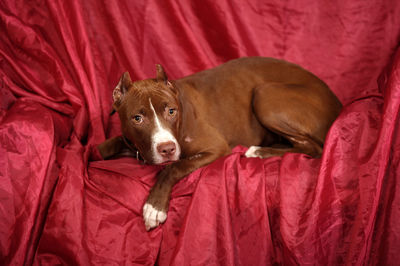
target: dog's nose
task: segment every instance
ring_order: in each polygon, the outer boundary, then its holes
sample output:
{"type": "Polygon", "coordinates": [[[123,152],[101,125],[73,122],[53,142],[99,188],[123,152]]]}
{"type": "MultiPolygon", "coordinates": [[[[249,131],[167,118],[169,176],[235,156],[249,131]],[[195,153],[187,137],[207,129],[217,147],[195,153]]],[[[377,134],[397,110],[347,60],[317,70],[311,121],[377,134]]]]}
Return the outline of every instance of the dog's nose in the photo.
{"type": "Polygon", "coordinates": [[[166,157],[170,156],[174,154],[176,150],[176,147],[174,142],[168,141],[170,142],[165,142],[158,144],[157,149],[160,155],[164,157],[166,157]]]}

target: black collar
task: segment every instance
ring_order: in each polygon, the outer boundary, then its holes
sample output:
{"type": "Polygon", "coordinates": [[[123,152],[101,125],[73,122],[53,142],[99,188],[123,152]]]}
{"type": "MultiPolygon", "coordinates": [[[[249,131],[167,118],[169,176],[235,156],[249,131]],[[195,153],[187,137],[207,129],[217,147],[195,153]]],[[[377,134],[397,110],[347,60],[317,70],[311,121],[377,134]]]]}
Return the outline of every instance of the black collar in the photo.
{"type": "Polygon", "coordinates": [[[136,158],[138,161],[143,162],[144,165],[146,162],[142,156],[140,155],[139,151],[130,140],[123,135],[122,136],[123,140],[126,146],[134,153],[136,153],[136,158]]]}
{"type": "MultiPolygon", "coordinates": [[[[132,152],[136,154],[136,158],[139,162],[143,162],[144,165],[146,162],[142,156],[140,155],[139,151],[132,142],[123,135],[122,134],[122,138],[125,144],[132,152]]],[[[115,114],[116,112],[116,111],[113,107],[110,113],[110,116],[115,114]]]]}

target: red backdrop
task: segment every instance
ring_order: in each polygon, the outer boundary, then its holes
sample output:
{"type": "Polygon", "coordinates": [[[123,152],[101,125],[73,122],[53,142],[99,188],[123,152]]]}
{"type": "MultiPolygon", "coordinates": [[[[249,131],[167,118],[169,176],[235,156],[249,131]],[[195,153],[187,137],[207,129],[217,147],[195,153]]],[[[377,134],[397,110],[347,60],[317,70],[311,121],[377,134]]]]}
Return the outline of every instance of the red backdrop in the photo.
{"type": "Polygon", "coordinates": [[[103,1],[0,1],[0,104],[0,260],[4,264],[132,265],[136,264],[193,265],[341,264],[397,264],[400,260],[400,189],[399,185],[400,135],[399,128],[400,84],[400,50],[396,52],[400,38],[400,1],[327,1],[298,0],[284,1],[103,1]],[[299,153],[261,160],[242,157],[245,147],[237,147],[232,154],[194,172],[174,187],[167,222],[151,232],[146,232],[141,215],[141,209],[159,167],[139,165],[134,158],[101,161],[93,148],[107,137],[119,134],[118,116],[110,117],[112,91],[123,71],[129,70],[134,80],[155,76],[155,63],[161,63],[172,80],[214,66],[230,59],[254,55],[276,57],[298,63],[326,81],[345,106],[329,133],[321,159],[312,159],[299,153]]]}

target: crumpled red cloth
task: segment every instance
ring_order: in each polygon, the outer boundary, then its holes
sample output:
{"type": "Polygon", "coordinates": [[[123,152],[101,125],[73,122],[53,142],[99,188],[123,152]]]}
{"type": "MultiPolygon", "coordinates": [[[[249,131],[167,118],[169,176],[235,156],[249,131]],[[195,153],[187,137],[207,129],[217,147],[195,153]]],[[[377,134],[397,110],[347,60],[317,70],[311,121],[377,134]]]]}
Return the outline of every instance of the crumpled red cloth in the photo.
{"type": "Polygon", "coordinates": [[[5,1],[0,2],[0,259],[1,265],[229,265],[396,265],[400,260],[400,135],[399,128],[400,84],[400,2],[393,0],[324,2],[318,1],[94,1],[5,1]],[[322,158],[314,159],[302,154],[292,154],[266,159],[244,158],[245,147],[237,146],[232,153],[194,172],[180,182],[173,188],[167,221],[161,226],[147,233],[142,220],[142,206],[161,166],[142,165],[134,158],[125,157],[113,160],[101,160],[95,146],[107,138],[120,134],[118,116],[110,116],[112,91],[123,71],[128,70],[134,80],[155,77],[155,63],[161,63],[172,80],[238,57],[255,55],[275,57],[298,63],[323,79],[343,102],[344,108],[328,134],[322,158]]]}

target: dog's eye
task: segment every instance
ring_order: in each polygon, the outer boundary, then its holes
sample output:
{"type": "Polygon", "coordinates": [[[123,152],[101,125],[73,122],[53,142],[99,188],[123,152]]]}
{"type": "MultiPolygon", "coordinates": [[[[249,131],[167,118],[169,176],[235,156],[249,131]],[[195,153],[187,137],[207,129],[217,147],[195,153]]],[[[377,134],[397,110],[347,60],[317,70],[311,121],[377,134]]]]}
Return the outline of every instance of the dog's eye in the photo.
{"type": "Polygon", "coordinates": [[[168,112],[170,116],[171,115],[172,116],[176,114],[176,109],[172,108],[170,108],[168,112]]]}
{"type": "Polygon", "coordinates": [[[134,115],[132,118],[135,123],[138,124],[142,123],[143,120],[142,116],[138,115],[134,115]]]}

